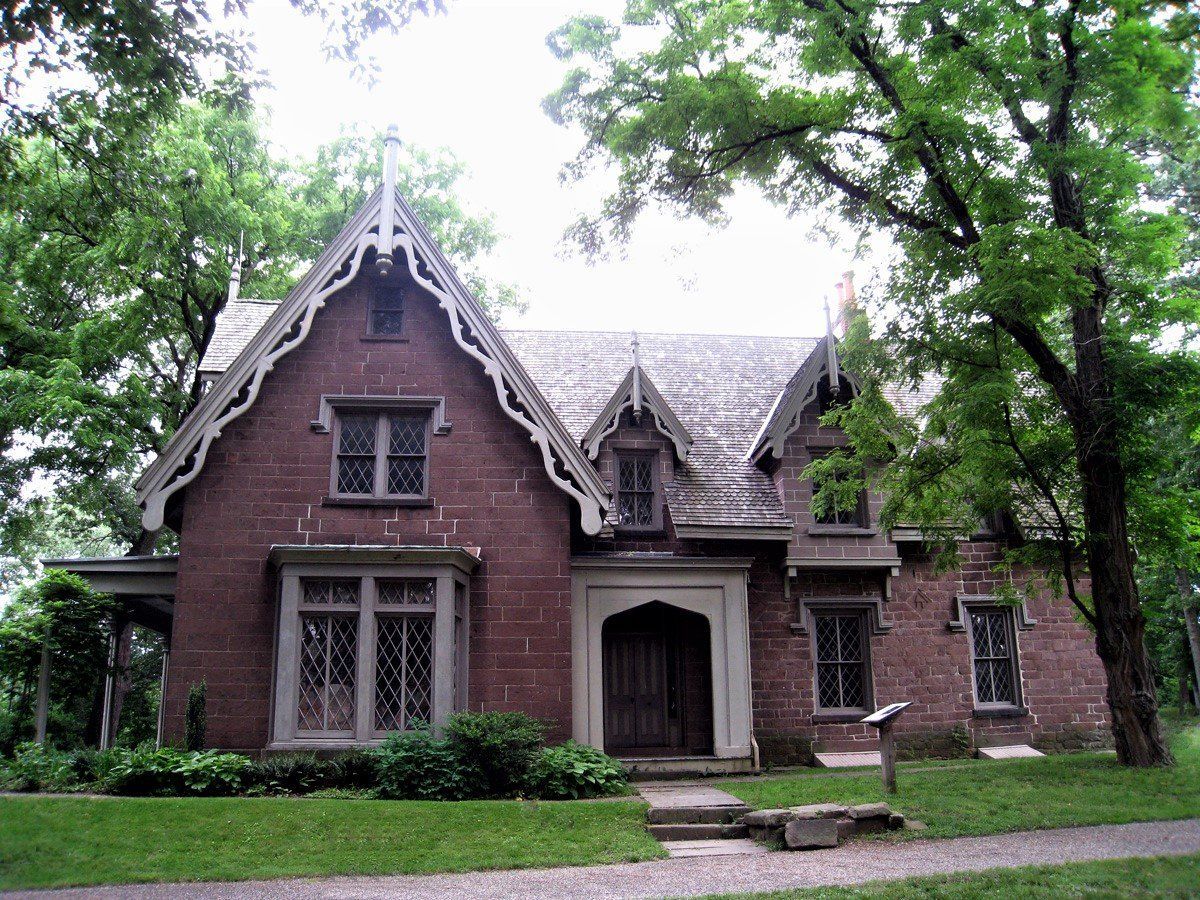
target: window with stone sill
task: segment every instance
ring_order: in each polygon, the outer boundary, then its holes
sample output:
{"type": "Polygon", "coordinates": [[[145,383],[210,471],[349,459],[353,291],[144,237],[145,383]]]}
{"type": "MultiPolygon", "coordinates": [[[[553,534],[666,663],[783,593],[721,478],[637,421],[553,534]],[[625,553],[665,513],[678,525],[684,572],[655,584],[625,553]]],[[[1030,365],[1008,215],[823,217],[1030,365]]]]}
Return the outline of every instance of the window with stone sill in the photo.
{"type": "Polygon", "coordinates": [[[1020,705],[1019,671],[1013,614],[1013,609],[1003,607],[973,606],[968,609],[968,630],[971,643],[974,695],[976,706],[981,709],[998,709],[1015,708],[1020,705]]]}
{"type": "Polygon", "coordinates": [[[813,638],[815,669],[816,712],[821,713],[866,713],[871,707],[869,663],[866,614],[859,611],[813,613],[813,638]]]}
{"type": "Polygon", "coordinates": [[[614,456],[614,482],[618,529],[629,531],[654,531],[661,528],[661,509],[660,482],[657,470],[657,453],[616,452],[614,456]]]}
{"type": "Polygon", "coordinates": [[[374,412],[341,410],[335,412],[333,467],[330,494],[336,498],[422,499],[428,496],[428,453],[430,416],[428,410],[374,412]]]}
{"type": "MultiPolygon", "coordinates": [[[[866,528],[868,521],[865,492],[859,491],[854,505],[850,507],[828,507],[820,512],[813,508],[814,522],[819,526],[825,526],[855,528],[866,528]]],[[[846,483],[851,477],[850,473],[836,472],[827,477],[830,482],[834,486],[846,483]]],[[[824,485],[824,481],[813,478],[812,483],[812,493],[814,498],[824,485]]]]}

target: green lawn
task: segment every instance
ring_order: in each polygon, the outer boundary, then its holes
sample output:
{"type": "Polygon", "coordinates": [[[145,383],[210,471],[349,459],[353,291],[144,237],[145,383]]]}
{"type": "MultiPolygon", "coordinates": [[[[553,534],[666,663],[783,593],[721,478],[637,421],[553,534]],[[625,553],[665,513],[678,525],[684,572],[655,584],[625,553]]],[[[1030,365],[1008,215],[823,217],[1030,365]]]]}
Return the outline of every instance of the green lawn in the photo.
{"type": "Polygon", "coordinates": [[[1172,742],[1178,765],[1170,769],[1134,770],[1122,768],[1111,754],[1073,754],[1021,760],[972,762],[924,772],[899,772],[897,796],[884,795],[878,774],[830,778],[795,775],[723,782],[720,786],[755,808],[773,808],[823,802],[859,803],[883,800],[905,815],[926,822],[928,831],[894,833],[900,838],[990,834],[1009,831],[1082,825],[1200,817],[1200,728],[1188,727],[1177,731],[1172,742]]]}
{"type": "Polygon", "coordinates": [[[751,894],[722,895],[720,900],[807,900],[812,897],[827,900],[851,900],[855,898],[888,898],[892,900],[934,900],[940,898],[971,900],[978,898],[1056,898],[1070,897],[1121,898],[1138,897],[1171,898],[1195,897],[1200,890],[1200,855],[1068,864],[1059,866],[1038,866],[979,873],[917,878],[891,882],[870,882],[854,888],[822,888],[751,894]]]}
{"type": "Polygon", "coordinates": [[[219,880],[343,874],[402,874],[645,860],[666,855],[661,846],[644,832],[644,805],[636,802],[546,802],[488,801],[453,803],[352,800],[215,798],[193,799],[74,798],[0,797],[0,889],[150,881],[219,880]]]}

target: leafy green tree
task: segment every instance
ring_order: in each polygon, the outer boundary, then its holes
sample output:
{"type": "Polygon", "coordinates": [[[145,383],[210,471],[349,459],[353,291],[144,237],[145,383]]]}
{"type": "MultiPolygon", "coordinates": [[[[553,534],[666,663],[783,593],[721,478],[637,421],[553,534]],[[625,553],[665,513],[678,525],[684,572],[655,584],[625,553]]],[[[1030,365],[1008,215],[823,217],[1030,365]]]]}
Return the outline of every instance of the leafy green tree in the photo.
{"type": "Polygon", "coordinates": [[[901,252],[883,287],[888,322],[872,337],[860,322],[851,361],[865,382],[862,397],[835,417],[852,438],[854,456],[826,462],[871,475],[889,498],[885,521],[906,518],[934,532],[1007,509],[1048,537],[1058,559],[1040,561],[1095,629],[1119,759],[1130,766],[1172,762],[1162,734],[1134,572],[1131,528],[1147,541],[1194,518],[1186,491],[1163,491],[1152,425],[1194,405],[1199,375],[1194,355],[1162,337],[1197,323],[1196,296],[1171,282],[1184,222],[1145,203],[1152,162],[1165,152],[1184,159],[1195,152],[1196,110],[1188,94],[1195,75],[1198,23],[1195,7],[1174,2],[962,0],[630,0],[622,27],[594,17],[575,18],[550,36],[550,47],[574,66],[545,105],[552,118],[583,128],[588,142],[567,173],[579,176],[601,163],[616,162],[617,186],[598,214],[575,223],[573,237],[593,252],[611,235],[622,237],[650,203],[716,220],[737,183],[752,183],[780,205],[836,212],[865,235],[886,231],[901,252]],[[934,376],[940,388],[918,423],[900,420],[885,401],[882,384],[915,385],[934,376]],[[1090,597],[1075,587],[1080,555],[1090,578],[1090,597]]]}
{"type": "MultiPolygon", "coordinates": [[[[134,473],[163,446],[200,395],[197,367],[226,302],[232,261],[242,246],[242,296],[280,300],[378,182],[380,139],[363,133],[347,134],[320,150],[313,161],[279,162],[270,153],[255,112],[237,83],[226,79],[194,103],[185,103],[151,135],[105,151],[112,168],[101,175],[62,152],[56,142],[36,135],[22,142],[10,179],[0,182],[0,463],[0,515],[14,556],[29,557],[40,533],[37,513],[23,499],[26,484],[53,482],[61,509],[100,515],[96,523],[144,553],[153,545],[141,532],[129,493],[134,473]]],[[[448,153],[405,149],[397,183],[493,314],[516,304],[513,289],[486,280],[475,263],[498,239],[492,220],[466,212],[454,194],[463,167],[448,153]]],[[[113,137],[95,122],[79,122],[80,141],[113,137]]]]}

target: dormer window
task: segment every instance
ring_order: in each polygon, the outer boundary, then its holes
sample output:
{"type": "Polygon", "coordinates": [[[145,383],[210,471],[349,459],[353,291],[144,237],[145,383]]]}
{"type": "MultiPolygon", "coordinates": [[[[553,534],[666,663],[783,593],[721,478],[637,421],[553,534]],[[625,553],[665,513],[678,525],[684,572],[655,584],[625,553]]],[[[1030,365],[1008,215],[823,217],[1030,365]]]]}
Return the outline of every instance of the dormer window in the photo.
{"type": "Polygon", "coordinates": [[[661,529],[661,509],[660,482],[657,470],[657,454],[618,452],[614,458],[615,476],[614,481],[619,528],[628,531],[655,531],[661,529]]]}
{"type": "Polygon", "coordinates": [[[335,454],[330,495],[337,498],[418,499],[427,496],[427,478],[429,415],[425,412],[346,412],[337,415],[335,435],[335,454]]]}
{"type": "Polygon", "coordinates": [[[367,334],[373,337],[398,337],[402,334],[404,309],[406,294],[404,287],[393,279],[389,281],[377,280],[372,282],[372,288],[370,292],[367,334]]]}
{"type": "MultiPolygon", "coordinates": [[[[853,506],[847,507],[828,506],[818,513],[814,505],[813,514],[816,525],[821,526],[851,528],[867,528],[866,498],[864,492],[860,491],[853,506]]],[[[826,477],[832,486],[844,484],[851,479],[851,474],[843,472],[836,472],[826,477]]],[[[813,497],[817,495],[825,484],[825,480],[813,478],[813,497]]]]}

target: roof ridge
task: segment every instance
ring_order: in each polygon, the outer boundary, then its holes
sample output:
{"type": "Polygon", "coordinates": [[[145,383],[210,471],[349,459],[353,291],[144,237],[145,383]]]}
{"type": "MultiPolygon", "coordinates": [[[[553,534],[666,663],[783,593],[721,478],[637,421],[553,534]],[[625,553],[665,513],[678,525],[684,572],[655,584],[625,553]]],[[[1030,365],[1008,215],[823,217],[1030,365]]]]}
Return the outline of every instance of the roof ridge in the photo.
{"type": "MultiPolygon", "coordinates": [[[[639,329],[637,333],[641,336],[647,335],[673,337],[701,337],[757,339],[787,341],[819,341],[822,335],[772,335],[663,331],[643,331],[639,329]]],[[[606,335],[622,335],[627,336],[635,329],[602,329],[536,328],[498,327],[503,334],[518,333],[567,334],[578,335],[587,334],[606,335]]]]}

